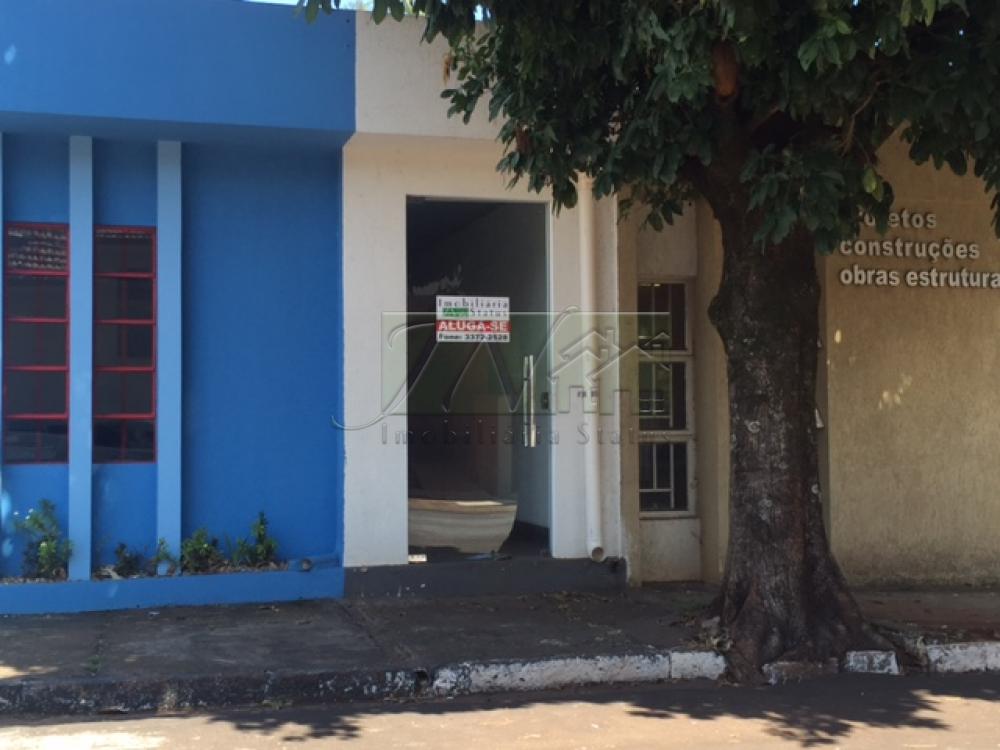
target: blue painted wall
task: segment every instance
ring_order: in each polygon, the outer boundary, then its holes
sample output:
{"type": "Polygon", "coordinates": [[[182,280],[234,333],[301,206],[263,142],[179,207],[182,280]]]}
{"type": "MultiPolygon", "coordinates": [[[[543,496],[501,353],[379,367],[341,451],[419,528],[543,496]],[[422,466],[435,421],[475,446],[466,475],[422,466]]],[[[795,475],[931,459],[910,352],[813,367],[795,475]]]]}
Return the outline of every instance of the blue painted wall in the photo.
{"type": "Polygon", "coordinates": [[[114,560],[114,549],[120,543],[126,543],[131,550],[139,552],[145,557],[151,557],[156,551],[156,466],[152,464],[99,464],[93,466],[93,557],[96,566],[111,564],[114,560]]]}
{"type": "MultiPolygon", "coordinates": [[[[5,134],[3,141],[3,157],[4,221],[66,223],[69,217],[68,176],[68,139],[59,137],[5,134]]],[[[20,576],[23,544],[15,530],[15,521],[37,506],[39,499],[49,499],[56,505],[58,518],[65,529],[68,517],[68,470],[66,464],[46,465],[0,465],[2,491],[0,495],[0,576],[20,576]]]]}
{"type": "MultiPolygon", "coordinates": [[[[114,548],[124,542],[130,549],[151,556],[156,549],[156,464],[117,464],[113,463],[93,466],[93,564],[98,567],[114,562],[114,548]]],[[[94,225],[156,226],[156,146],[150,142],[94,141],[94,225]]]]}
{"type": "MultiPolygon", "coordinates": [[[[183,154],[184,479],[183,534],[203,526],[224,541],[244,536],[259,509],[268,515],[283,558],[341,552],[343,444],[329,417],[342,414],[341,162],[339,152],[186,145],[183,154]]],[[[156,466],[152,464],[108,464],[93,466],[94,565],[110,564],[119,541],[149,555],[156,544],[156,466]]],[[[4,149],[5,212],[7,220],[67,221],[67,140],[35,136],[7,136],[4,149]]],[[[95,224],[147,225],[156,223],[156,149],[149,143],[96,141],[94,146],[95,224]]],[[[64,524],[67,516],[67,466],[4,466],[0,524],[0,573],[18,575],[21,550],[12,533],[15,510],[24,513],[43,496],[54,501],[64,524]]]]}
{"type": "MultiPolygon", "coordinates": [[[[342,552],[343,441],[329,419],[342,414],[341,147],[354,130],[355,13],[343,11],[310,27],[288,7],[215,0],[0,0],[0,129],[3,133],[3,217],[5,221],[69,222],[69,135],[93,136],[95,224],[156,225],[156,139],[183,141],[183,533],[204,526],[223,540],[244,536],[259,509],[268,514],[283,558],[342,552]]],[[[108,564],[119,541],[147,553],[155,548],[157,466],[108,464],[93,466],[93,563],[108,564]]],[[[21,546],[13,534],[14,519],[45,497],[55,502],[64,527],[69,517],[67,465],[0,466],[0,576],[21,573],[21,546]]],[[[182,592],[147,596],[145,584],[122,606],[187,600],[182,592]]],[[[336,576],[299,587],[319,595],[341,593],[336,576]]],[[[217,600],[230,601],[249,596],[238,586],[217,600]]]]}
{"type": "Polygon", "coordinates": [[[4,221],[67,223],[69,219],[69,172],[68,137],[36,135],[4,134],[4,221]]]}
{"type": "Polygon", "coordinates": [[[175,137],[168,123],[217,127],[282,128],[349,134],[354,128],[354,12],[339,12],[310,27],[291,7],[223,0],[0,0],[0,130],[42,124],[46,118],[121,120],[160,125],[146,136],[175,137]]]}
{"type": "Polygon", "coordinates": [[[155,226],[157,221],[156,210],[156,147],[154,142],[94,140],[94,225],[155,226]]]}
{"type": "MultiPolygon", "coordinates": [[[[184,311],[184,534],[203,525],[225,542],[245,535],[258,510],[268,513],[283,558],[342,551],[343,444],[329,417],[342,414],[341,164],[339,151],[326,152],[186,145],[183,159],[184,311]]],[[[150,464],[94,466],[94,564],[109,564],[119,541],[148,554],[156,548],[156,465],[150,464]]],[[[67,221],[67,140],[33,136],[8,136],[5,140],[5,210],[10,220],[67,221]]],[[[151,143],[95,142],[95,224],[156,224],[155,150],[151,143]]],[[[4,466],[0,524],[0,570],[4,576],[20,573],[20,546],[11,534],[15,510],[24,513],[44,496],[54,501],[65,524],[67,496],[66,466],[4,466]]]]}
{"type": "Polygon", "coordinates": [[[221,539],[244,536],[259,509],[267,513],[284,557],[341,552],[343,445],[340,433],[331,427],[331,415],[340,413],[342,397],[342,315],[340,201],[341,166],[339,153],[302,152],[186,145],[183,152],[184,248],[183,534],[202,526],[221,539]]]}
{"type": "Polygon", "coordinates": [[[6,465],[2,467],[3,474],[2,491],[0,495],[0,576],[22,576],[23,537],[16,533],[15,525],[18,519],[23,519],[29,510],[37,507],[40,499],[49,499],[56,507],[56,514],[62,528],[66,530],[68,521],[68,477],[66,464],[39,464],[35,465],[6,465]]]}

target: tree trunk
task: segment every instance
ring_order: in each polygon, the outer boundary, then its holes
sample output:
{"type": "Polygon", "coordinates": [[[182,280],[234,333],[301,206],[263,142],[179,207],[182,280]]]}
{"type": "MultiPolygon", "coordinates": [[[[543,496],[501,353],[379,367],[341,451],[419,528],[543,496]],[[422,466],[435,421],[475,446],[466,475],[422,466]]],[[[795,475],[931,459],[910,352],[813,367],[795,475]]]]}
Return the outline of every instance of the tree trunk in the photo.
{"type": "Polygon", "coordinates": [[[808,233],[800,232],[777,246],[761,247],[753,242],[747,214],[739,210],[721,218],[725,262],[719,291],[710,308],[710,318],[720,334],[727,354],[731,427],[730,533],[726,569],[717,608],[732,644],[728,661],[737,680],[760,680],[762,666],[777,659],[814,660],[842,655],[848,648],[872,643],[873,638],[830,550],[824,526],[818,467],[816,404],[820,288],[816,272],[815,251],[808,233]]]}

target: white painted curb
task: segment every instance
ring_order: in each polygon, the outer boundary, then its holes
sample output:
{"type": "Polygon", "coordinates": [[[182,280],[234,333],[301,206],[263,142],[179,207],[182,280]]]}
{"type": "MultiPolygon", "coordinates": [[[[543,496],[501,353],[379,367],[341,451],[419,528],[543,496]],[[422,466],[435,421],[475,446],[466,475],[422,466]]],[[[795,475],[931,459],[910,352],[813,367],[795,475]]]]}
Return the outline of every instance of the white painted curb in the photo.
{"type": "Polygon", "coordinates": [[[765,664],[762,668],[762,673],[768,683],[773,686],[826,676],[834,675],[839,672],[839,666],[835,658],[820,662],[798,661],[778,661],[765,664]]]}
{"type": "Polygon", "coordinates": [[[927,665],[930,672],[939,673],[958,673],[1000,671],[1000,642],[968,642],[969,643],[934,644],[926,645],[927,665]]]}
{"type": "Polygon", "coordinates": [[[720,678],[726,670],[726,663],[723,655],[710,651],[672,651],[671,656],[671,679],[677,680],[698,679],[709,679],[714,680],[720,678]]]}
{"type": "MultiPolygon", "coordinates": [[[[459,695],[522,691],[540,691],[581,685],[643,683],[670,680],[719,679],[727,669],[724,657],[716,652],[676,650],[643,654],[556,658],[507,662],[463,662],[442,667],[434,672],[429,692],[439,697],[459,695]]],[[[901,675],[902,671],[893,651],[852,651],[847,654],[841,666],[834,660],[821,663],[775,663],[764,666],[764,673],[771,685],[842,672],[860,674],[901,675]]],[[[948,673],[1000,671],[1000,642],[977,642],[931,645],[926,646],[927,667],[930,672],[948,673]]]]}
{"type": "Polygon", "coordinates": [[[436,671],[430,691],[438,696],[514,691],[535,691],[590,684],[614,684],[652,682],[673,679],[718,679],[725,670],[725,662],[722,656],[713,652],[674,651],[645,654],[559,658],[529,661],[490,663],[465,662],[440,668],[436,671]]]}
{"type": "Polygon", "coordinates": [[[897,676],[901,674],[896,653],[892,651],[869,650],[867,651],[850,651],[845,655],[843,670],[848,673],[863,674],[876,674],[897,676]]]}

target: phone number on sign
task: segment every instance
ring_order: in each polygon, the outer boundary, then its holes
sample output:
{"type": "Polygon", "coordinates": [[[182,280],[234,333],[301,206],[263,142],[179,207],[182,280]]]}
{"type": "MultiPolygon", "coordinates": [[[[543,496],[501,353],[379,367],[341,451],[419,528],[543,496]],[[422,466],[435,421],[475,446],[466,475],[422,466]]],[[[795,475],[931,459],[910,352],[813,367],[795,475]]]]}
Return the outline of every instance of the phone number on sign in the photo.
{"type": "Polygon", "coordinates": [[[448,333],[439,331],[437,337],[437,342],[462,343],[510,343],[510,333],[448,333]]]}

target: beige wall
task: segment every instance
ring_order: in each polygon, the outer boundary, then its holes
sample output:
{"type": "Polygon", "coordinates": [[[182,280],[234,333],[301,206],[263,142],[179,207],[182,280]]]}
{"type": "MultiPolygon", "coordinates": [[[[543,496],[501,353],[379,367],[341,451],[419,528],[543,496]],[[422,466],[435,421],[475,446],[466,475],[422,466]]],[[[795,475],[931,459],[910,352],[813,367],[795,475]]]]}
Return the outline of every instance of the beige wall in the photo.
{"type": "MultiPolygon", "coordinates": [[[[825,262],[825,348],[828,389],[827,430],[831,534],[835,552],[853,582],[975,583],[1000,579],[1000,289],[919,289],[906,286],[905,270],[939,268],[1000,272],[1000,247],[991,228],[990,200],[974,177],[959,179],[949,171],[910,165],[902,146],[895,142],[883,151],[883,168],[895,187],[896,208],[936,214],[935,229],[891,228],[886,237],[927,243],[944,240],[980,245],[980,260],[934,262],[918,258],[848,257],[839,252],[825,262]],[[845,286],[838,277],[843,268],[863,267],[901,271],[900,287],[886,288],[845,286]]],[[[871,229],[863,237],[877,237],[871,229]]]]}
{"type": "MultiPolygon", "coordinates": [[[[702,502],[700,478],[699,430],[702,425],[695,407],[695,465],[690,477],[689,488],[694,505],[690,514],[641,514],[640,509],[638,479],[638,449],[634,439],[621,442],[621,512],[623,535],[622,548],[626,553],[630,582],[693,580],[702,579],[702,502]]],[[[694,297],[691,307],[695,314],[689,326],[695,358],[693,365],[693,395],[697,397],[701,375],[697,352],[700,345],[698,274],[699,270],[698,211],[694,205],[660,233],[643,227],[644,215],[641,208],[636,208],[618,225],[619,283],[620,309],[626,313],[636,311],[638,284],[642,281],[685,281],[694,297]]],[[[620,363],[622,388],[620,395],[621,432],[626,435],[638,434],[638,420],[635,414],[635,393],[638,359],[626,356],[620,363]]],[[[626,349],[634,344],[637,334],[634,317],[627,314],[621,317],[619,334],[626,349]]],[[[714,511],[715,498],[708,497],[705,506],[710,516],[714,511]]]]}
{"type": "MultiPolygon", "coordinates": [[[[1000,289],[910,287],[906,271],[957,270],[1000,273],[1000,244],[992,231],[990,201],[978,180],[911,164],[902,145],[894,142],[882,152],[883,170],[896,188],[896,211],[922,214],[923,228],[894,226],[882,238],[871,227],[864,230],[865,256],[839,252],[819,263],[824,292],[817,406],[825,425],[820,435],[821,467],[829,528],[835,552],[853,583],[980,583],[1000,581],[1000,335],[1000,289]],[[977,245],[981,257],[934,261],[917,257],[917,244],[910,246],[910,257],[870,257],[867,241],[898,238],[904,242],[977,245]],[[898,272],[898,286],[855,285],[853,266],[898,272]],[[840,273],[851,269],[851,284],[842,283],[840,273]],[[936,226],[929,228],[926,216],[933,213],[936,226]]],[[[701,575],[707,582],[720,580],[728,539],[729,445],[725,358],[721,343],[706,314],[721,274],[721,237],[708,206],[700,202],[693,216],[698,259],[694,301],[696,459],[701,575]]],[[[675,539],[672,554],[644,528],[625,548],[640,558],[634,574],[644,580],[669,579],[675,556],[686,554],[687,544],[675,539]]],[[[622,296],[623,309],[627,309],[628,281],[636,276],[636,247],[669,249],[669,238],[653,243],[626,224],[621,230],[622,296]]],[[[637,511],[629,505],[637,468],[623,451],[623,521],[637,511]]]]}
{"type": "Polygon", "coordinates": [[[499,125],[488,120],[488,108],[484,105],[477,107],[469,123],[465,124],[460,116],[446,117],[450,102],[440,97],[442,90],[455,83],[454,79],[445,79],[444,64],[448,50],[446,42],[441,36],[431,44],[421,42],[424,26],[424,20],[409,17],[398,23],[375,24],[368,12],[358,12],[356,23],[356,130],[360,133],[467,139],[495,140],[499,125]]]}
{"type": "MultiPolygon", "coordinates": [[[[1000,273],[1000,246],[991,227],[990,199],[976,179],[911,164],[899,142],[883,150],[883,168],[896,190],[896,209],[935,215],[935,228],[892,227],[883,239],[979,245],[979,259],[933,261],[917,258],[914,246],[910,258],[855,256],[840,252],[820,263],[824,286],[822,351],[817,402],[824,423],[820,444],[828,524],[835,552],[853,583],[980,583],[1000,581],[1000,327],[1000,289],[909,288],[905,272],[941,269],[1000,273]],[[899,287],[844,285],[838,274],[856,265],[862,268],[899,272],[899,287]]],[[[712,582],[721,578],[728,539],[729,445],[725,358],[721,343],[706,314],[721,274],[721,238],[708,206],[699,202],[696,215],[698,266],[694,304],[698,496],[702,578],[712,582]]],[[[665,556],[644,546],[642,577],[650,581],[669,565],[665,556]]],[[[623,474],[623,501],[628,494],[629,471],[623,474]]],[[[866,241],[879,237],[871,228],[862,235],[866,241]]]]}
{"type": "MultiPolygon", "coordinates": [[[[629,441],[620,446],[620,498],[622,539],[621,546],[626,561],[629,582],[635,586],[643,582],[643,566],[639,492],[639,469],[637,452],[629,441]]],[[[618,275],[618,300],[621,312],[635,311],[637,307],[637,294],[638,272],[637,260],[639,228],[633,214],[619,224],[617,245],[618,275]]],[[[638,429],[633,392],[627,388],[626,384],[635,382],[638,377],[635,364],[629,359],[620,363],[620,375],[622,387],[618,394],[617,406],[622,434],[631,434],[638,429]]],[[[619,322],[618,333],[623,343],[636,341],[638,336],[636,318],[623,313],[619,322]]]]}
{"type": "Polygon", "coordinates": [[[702,545],[701,554],[703,579],[714,583],[721,579],[728,541],[728,508],[730,483],[728,391],[725,354],[720,337],[708,318],[708,308],[718,288],[722,269],[721,234],[708,205],[703,200],[697,203],[697,220],[699,267],[694,304],[695,365],[697,370],[695,398],[695,414],[698,436],[697,470],[699,479],[700,516],[702,521],[702,545]]]}

